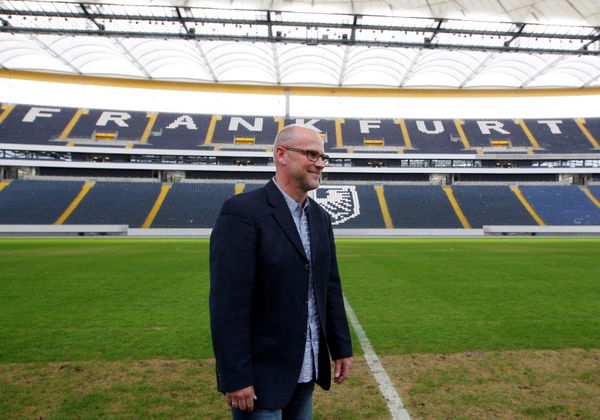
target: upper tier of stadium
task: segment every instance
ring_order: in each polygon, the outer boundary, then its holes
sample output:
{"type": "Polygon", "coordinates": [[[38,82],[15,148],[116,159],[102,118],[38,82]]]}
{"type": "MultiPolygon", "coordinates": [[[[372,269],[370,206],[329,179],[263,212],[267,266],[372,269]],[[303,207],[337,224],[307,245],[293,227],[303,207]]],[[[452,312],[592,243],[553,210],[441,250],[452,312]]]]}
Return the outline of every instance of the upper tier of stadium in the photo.
{"type": "Polygon", "coordinates": [[[600,153],[600,118],[576,119],[572,118],[504,119],[379,119],[374,118],[364,119],[285,118],[276,116],[250,116],[128,111],[113,109],[89,109],[1,103],[0,108],[0,143],[28,145],[105,146],[142,149],[269,151],[277,131],[287,124],[294,123],[309,125],[319,130],[324,141],[326,151],[330,153],[359,153],[364,152],[422,154],[500,153],[555,154],[579,154],[600,153]]]}

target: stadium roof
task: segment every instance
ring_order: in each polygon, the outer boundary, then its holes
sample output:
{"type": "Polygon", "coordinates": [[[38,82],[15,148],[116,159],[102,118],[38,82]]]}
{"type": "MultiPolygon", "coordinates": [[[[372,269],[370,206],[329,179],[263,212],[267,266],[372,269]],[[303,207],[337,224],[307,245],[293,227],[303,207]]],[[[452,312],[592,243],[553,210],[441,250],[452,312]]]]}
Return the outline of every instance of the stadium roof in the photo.
{"type": "Polygon", "coordinates": [[[600,86],[600,2],[593,0],[348,0],[329,1],[292,0],[166,1],[0,1],[0,69],[159,80],[301,86],[407,88],[580,88],[600,86]]]}

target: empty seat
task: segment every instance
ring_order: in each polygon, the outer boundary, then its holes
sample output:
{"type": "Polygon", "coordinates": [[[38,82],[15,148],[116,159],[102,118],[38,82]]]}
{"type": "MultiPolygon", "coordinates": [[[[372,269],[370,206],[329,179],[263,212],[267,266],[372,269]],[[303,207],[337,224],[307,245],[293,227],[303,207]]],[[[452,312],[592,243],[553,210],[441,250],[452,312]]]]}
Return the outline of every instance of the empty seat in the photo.
{"type": "Polygon", "coordinates": [[[158,195],[161,187],[161,183],[127,182],[97,182],[63,224],[118,224],[127,225],[132,228],[138,228],[142,226],[158,195]]]}
{"type": "Polygon", "coordinates": [[[384,191],[394,228],[462,228],[462,225],[443,190],[440,186],[427,185],[385,185],[384,191]]]}
{"type": "Polygon", "coordinates": [[[537,224],[533,218],[528,212],[508,186],[465,186],[452,186],[453,193],[465,216],[473,228],[480,228],[485,225],[533,225],[537,224]]]}
{"type": "Polygon", "coordinates": [[[576,186],[569,185],[565,186],[522,186],[520,188],[524,196],[532,206],[545,223],[549,225],[600,225],[600,209],[576,186]]]}
{"type": "Polygon", "coordinates": [[[80,181],[49,181],[27,180],[15,180],[0,192],[0,223],[5,224],[53,224],[64,212],[81,190],[84,183],[80,181]]]}
{"type": "Polygon", "coordinates": [[[151,227],[154,228],[212,228],[224,201],[235,193],[235,184],[231,183],[182,183],[180,184],[174,184],[165,199],[162,206],[158,212],[151,227]]]}

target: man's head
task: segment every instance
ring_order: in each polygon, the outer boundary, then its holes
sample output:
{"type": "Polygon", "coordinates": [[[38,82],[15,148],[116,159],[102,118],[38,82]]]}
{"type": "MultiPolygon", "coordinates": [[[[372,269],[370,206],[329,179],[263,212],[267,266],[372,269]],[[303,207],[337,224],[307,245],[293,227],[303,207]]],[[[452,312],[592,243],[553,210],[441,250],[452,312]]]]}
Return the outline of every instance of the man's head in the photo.
{"type": "Polygon", "coordinates": [[[321,173],[326,164],[321,157],[325,154],[323,141],[317,131],[309,127],[298,125],[288,125],[279,132],[275,140],[273,148],[273,155],[276,168],[276,182],[293,197],[286,189],[290,189],[304,197],[308,191],[319,188],[321,173]]]}

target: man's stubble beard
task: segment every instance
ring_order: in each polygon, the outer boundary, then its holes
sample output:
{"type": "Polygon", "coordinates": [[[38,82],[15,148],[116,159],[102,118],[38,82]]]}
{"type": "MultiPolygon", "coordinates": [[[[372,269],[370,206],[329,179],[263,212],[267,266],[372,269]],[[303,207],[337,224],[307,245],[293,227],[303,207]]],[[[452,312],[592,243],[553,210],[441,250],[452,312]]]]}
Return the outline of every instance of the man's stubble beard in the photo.
{"type": "Polygon", "coordinates": [[[302,191],[307,192],[317,189],[320,185],[321,181],[321,174],[319,174],[319,177],[316,182],[316,186],[312,186],[308,178],[312,175],[308,172],[306,172],[302,175],[299,175],[294,177],[298,185],[301,189],[302,191]]]}

